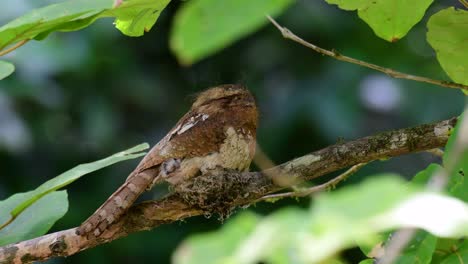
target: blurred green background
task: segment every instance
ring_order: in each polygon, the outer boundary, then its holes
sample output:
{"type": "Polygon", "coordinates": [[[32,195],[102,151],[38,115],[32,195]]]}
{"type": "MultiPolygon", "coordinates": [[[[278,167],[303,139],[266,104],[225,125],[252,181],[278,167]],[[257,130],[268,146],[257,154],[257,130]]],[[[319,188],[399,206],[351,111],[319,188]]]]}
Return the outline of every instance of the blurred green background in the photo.
{"type": "MultiPolygon", "coordinates": [[[[103,19],[81,31],[69,33],[55,33],[42,42],[32,41],[5,57],[16,65],[16,73],[0,82],[0,200],[14,193],[27,191],[77,164],[98,159],[142,142],[157,143],[190,107],[193,94],[211,86],[226,83],[244,83],[255,94],[261,113],[257,139],[266,154],[277,164],[337,142],[361,137],[385,130],[401,128],[448,118],[460,114],[463,108],[464,98],[459,91],[409,81],[394,79],[376,72],[320,55],[293,42],[282,38],[280,33],[270,24],[212,56],[192,66],[181,66],[167,46],[174,15],[184,1],[172,1],[164,11],[153,29],[142,37],[136,38],[125,37],[113,27],[111,19],[103,19]]],[[[408,73],[447,80],[425,38],[427,17],[448,5],[459,6],[456,1],[437,1],[429,9],[424,19],[403,40],[392,44],[376,37],[370,28],[353,13],[343,11],[322,1],[299,0],[278,18],[279,22],[303,38],[324,48],[335,49],[346,55],[408,73]]],[[[171,254],[181,240],[193,233],[216,229],[222,224],[214,218],[195,217],[186,221],[163,226],[151,231],[138,233],[65,259],[54,259],[49,263],[169,263],[171,254]]],[[[53,229],[59,230],[79,225],[122,183],[138,161],[134,160],[113,166],[84,177],[68,188],[70,204],[69,212],[53,229]]],[[[436,159],[428,154],[416,154],[371,164],[345,183],[350,184],[374,172],[391,171],[410,177],[436,159]]],[[[19,0],[2,3],[0,18],[2,24],[34,8],[58,1],[36,1],[19,0]]],[[[265,214],[285,205],[307,206],[309,200],[286,200],[273,204],[259,204],[248,209],[265,214]]],[[[154,194],[148,193],[141,199],[150,199],[154,194]]],[[[354,252],[348,256],[352,261],[354,252]]]]}

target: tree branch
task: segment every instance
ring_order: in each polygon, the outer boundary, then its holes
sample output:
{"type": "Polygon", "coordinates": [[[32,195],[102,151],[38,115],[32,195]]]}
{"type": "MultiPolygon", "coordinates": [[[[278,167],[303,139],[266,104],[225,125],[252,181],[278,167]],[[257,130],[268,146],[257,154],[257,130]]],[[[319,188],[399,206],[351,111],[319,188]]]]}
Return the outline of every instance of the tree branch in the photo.
{"type": "Polygon", "coordinates": [[[98,238],[86,238],[75,234],[75,228],[45,235],[37,238],[0,247],[0,263],[26,263],[34,261],[43,261],[53,257],[62,256],[69,256],[81,251],[128,235],[135,232],[152,229],[162,224],[170,223],[210,211],[222,213],[240,205],[247,205],[268,194],[286,188],[284,178],[290,183],[314,179],[326,174],[361,163],[442,147],[446,144],[451,130],[457,122],[457,117],[444,121],[408,128],[386,132],[327,147],[261,172],[249,172],[243,173],[232,171],[226,171],[192,179],[174,188],[177,192],[163,199],[156,201],[148,201],[135,205],[116,223],[107,230],[98,238]]]}
{"type": "Polygon", "coordinates": [[[254,202],[267,201],[273,199],[280,199],[290,197],[288,198],[295,197],[303,197],[311,195],[318,192],[321,192],[330,188],[334,188],[338,183],[345,180],[353,174],[355,173],[361,168],[368,163],[360,163],[353,166],[343,173],[332,179],[322,184],[307,188],[298,188],[291,192],[284,192],[266,195],[258,199],[254,202]]]}
{"type": "Polygon", "coordinates": [[[386,74],[394,78],[397,78],[410,80],[427,83],[449,88],[460,89],[468,92],[468,86],[454,82],[437,80],[419,76],[404,73],[396,71],[392,69],[383,67],[378,65],[355,59],[341,54],[335,50],[327,50],[308,42],[296,35],[287,28],[283,27],[279,24],[271,17],[267,15],[267,17],[282,34],[284,38],[289,39],[315,51],[319,53],[335,58],[335,59],[355,64],[378,71],[386,74]]]}

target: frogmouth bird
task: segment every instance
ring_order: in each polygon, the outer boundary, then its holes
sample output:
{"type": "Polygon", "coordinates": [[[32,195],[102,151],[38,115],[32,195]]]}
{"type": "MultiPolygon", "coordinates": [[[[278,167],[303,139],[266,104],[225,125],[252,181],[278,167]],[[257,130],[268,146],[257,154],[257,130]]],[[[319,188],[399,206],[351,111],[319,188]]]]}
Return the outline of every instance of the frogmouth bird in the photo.
{"type": "Polygon", "coordinates": [[[136,168],[128,177],[124,184],[117,189],[89,218],[78,227],[77,234],[88,237],[93,236],[98,238],[108,227],[119,219],[142,193],[156,184],[166,181],[173,185],[195,176],[200,177],[211,170],[218,168],[244,171],[248,169],[255,153],[256,139],[256,131],[258,115],[254,97],[244,86],[230,84],[217,86],[203,91],[197,96],[190,109],[167,134],[149,151],[136,168]]]}

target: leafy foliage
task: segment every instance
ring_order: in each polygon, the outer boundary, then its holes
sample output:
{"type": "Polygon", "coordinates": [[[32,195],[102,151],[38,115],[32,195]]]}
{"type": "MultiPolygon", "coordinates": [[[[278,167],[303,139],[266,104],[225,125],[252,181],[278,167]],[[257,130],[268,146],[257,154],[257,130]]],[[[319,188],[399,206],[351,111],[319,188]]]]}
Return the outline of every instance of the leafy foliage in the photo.
{"type": "Polygon", "coordinates": [[[246,0],[226,0],[222,1],[214,0],[197,0],[187,2],[179,11],[175,19],[171,35],[170,44],[172,49],[177,55],[181,63],[186,64],[191,64],[211,54],[224,48],[235,41],[259,28],[268,22],[266,15],[276,16],[287,8],[294,0],[258,0],[254,1],[246,0]]]}
{"type": "Polygon", "coordinates": [[[436,249],[437,237],[425,231],[418,231],[418,232],[405,248],[398,258],[395,263],[398,264],[424,263],[431,263],[432,258],[435,250],[436,249]]]}
{"type": "Polygon", "coordinates": [[[0,48],[2,49],[11,44],[22,40],[35,38],[42,39],[53,31],[68,31],[81,29],[94,21],[100,13],[107,9],[112,7],[113,0],[100,0],[96,1],[90,0],[81,0],[79,1],[69,1],[50,5],[30,12],[14,20],[0,28],[0,48]]]}
{"type": "Polygon", "coordinates": [[[73,31],[81,29],[88,26],[97,19],[103,17],[116,17],[116,26],[125,34],[131,36],[141,36],[146,31],[150,30],[165,7],[170,0],[147,1],[149,0],[134,0],[126,1],[121,5],[117,7],[113,8],[114,0],[71,0],[47,6],[30,12],[1,27],[0,30],[0,49],[19,41],[27,39],[35,39],[40,40],[46,37],[50,33],[54,31],[73,31]]]}
{"type": "MultiPolygon", "coordinates": [[[[456,126],[452,133],[452,135],[449,140],[443,158],[444,164],[448,164],[454,160],[455,156],[459,156],[458,159],[458,163],[454,165],[454,170],[450,172],[450,176],[447,190],[451,195],[460,199],[468,203],[468,181],[466,180],[466,176],[468,172],[468,146],[460,146],[459,137],[463,136],[460,131],[462,125],[460,121],[456,126]],[[461,154],[454,150],[456,147],[461,148],[461,154]]],[[[468,114],[466,112],[458,119],[462,120],[464,115],[468,114]]]]}
{"type": "Polygon", "coordinates": [[[260,217],[250,212],[246,212],[226,223],[220,231],[199,235],[195,235],[189,238],[183,243],[180,245],[180,249],[174,256],[174,261],[177,263],[201,263],[199,262],[210,263],[214,260],[221,260],[233,252],[254,229],[260,220],[260,217]],[[221,240],[224,243],[220,243],[221,240]]]}
{"type": "MultiPolygon", "coordinates": [[[[294,0],[274,0],[244,1],[228,0],[224,1],[208,0],[193,0],[185,3],[176,15],[170,38],[170,46],[182,64],[192,64],[218,51],[259,28],[267,22],[265,15],[275,16],[283,12],[292,4],[294,0]]],[[[13,43],[28,39],[42,40],[53,31],[73,31],[89,26],[98,18],[107,17],[115,17],[115,25],[124,34],[130,36],[140,36],[151,29],[170,0],[127,0],[116,6],[117,1],[109,0],[73,0],[50,5],[33,11],[7,24],[0,28],[0,50],[13,43]]],[[[327,0],[328,3],[337,5],[344,10],[357,10],[359,15],[374,31],[376,35],[388,41],[394,42],[404,37],[413,26],[420,21],[433,0],[416,1],[400,0],[354,0],[350,1],[334,0],[327,0]]],[[[456,82],[467,84],[466,63],[467,59],[463,54],[463,28],[467,16],[466,11],[449,8],[433,16],[428,23],[428,40],[437,52],[440,63],[449,76],[456,82]]],[[[2,63],[0,69],[0,78],[8,76],[11,72],[11,66],[2,63]]]]}
{"type": "Polygon", "coordinates": [[[102,16],[110,15],[116,17],[115,26],[123,33],[128,36],[141,36],[152,28],[161,13],[170,1],[171,0],[160,0],[156,1],[152,0],[132,0],[123,2],[119,7],[113,10],[110,10],[102,16]]]}
{"type": "Polygon", "coordinates": [[[428,29],[427,36],[427,40],[437,53],[437,57],[442,67],[452,80],[459,83],[468,85],[468,54],[466,51],[466,40],[468,37],[468,30],[465,28],[468,23],[468,11],[464,10],[457,10],[452,7],[440,11],[432,16],[429,20],[427,25],[428,29]]]}
{"type": "MultiPolygon", "coordinates": [[[[255,263],[261,261],[272,263],[291,263],[294,259],[298,263],[318,263],[333,256],[339,250],[351,247],[357,242],[372,245],[378,241],[378,233],[396,228],[409,227],[419,227],[438,235],[453,237],[468,235],[468,206],[460,201],[440,194],[422,192],[393,175],[376,175],[359,185],[344,188],[335,192],[320,195],[308,212],[297,209],[286,209],[278,211],[262,219],[251,232],[239,242],[235,248],[232,244],[233,238],[227,234],[237,234],[231,229],[236,228],[238,232],[244,233],[249,230],[243,229],[243,225],[230,225],[229,230],[224,230],[218,234],[198,235],[198,239],[188,239],[175,254],[176,263],[255,263]],[[197,243],[223,245],[227,243],[232,246],[216,251],[225,253],[221,256],[210,254],[208,248],[197,243]],[[443,229],[448,226],[453,228],[443,229]]],[[[413,263],[414,259],[429,261],[435,248],[436,238],[425,233],[415,239],[414,247],[403,255],[400,263],[413,263]]]]}
{"type": "Polygon", "coordinates": [[[1,80],[7,77],[12,73],[13,73],[15,68],[14,65],[6,61],[0,60],[0,80],[1,80]]]}
{"type": "Polygon", "coordinates": [[[438,251],[434,263],[449,264],[455,264],[466,263],[468,260],[468,240],[458,239],[460,240],[445,240],[439,241],[438,246],[438,251]]]}
{"type": "MultiPolygon", "coordinates": [[[[419,231],[406,248],[401,254],[396,263],[400,264],[413,263],[441,263],[442,259],[452,255],[451,249],[460,248],[458,239],[441,239],[425,231],[419,231]],[[447,252],[446,254],[442,254],[439,252],[447,252]],[[436,262],[431,262],[435,258],[436,262]]],[[[447,187],[447,191],[450,196],[458,198],[464,202],[468,202],[468,198],[466,195],[468,188],[467,182],[462,172],[465,170],[468,165],[468,159],[466,159],[467,151],[461,159],[460,166],[455,171],[451,173],[447,187]]],[[[433,175],[443,169],[443,167],[437,164],[431,164],[424,170],[416,174],[412,180],[412,184],[427,185],[433,175]]],[[[444,155],[444,163],[449,162],[452,158],[454,145],[456,144],[460,123],[458,123],[454,130],[450,132],[452,134],[447,144],[444,155]]],[[[391,234],[386,240],[387,242],[391,240],[391,234]]],[[[365,251],[366,255],[369,252],[365,251]]],[[[434,200],[430,203],[433,204],[434,200]]],[[[385,242],[384,239],[381,243],[385,242]]]]}
{"type": "MultiPolygon", "coordinates": [[[[53,225],[56,221],[63,217],[68,210],[68,196],[66,191],[54,191],[46,194],[38,199],[28,207],[23,210],[11,223],[0,230],[0,246],[36,237],[45,234],[53,225]]],[[[12,211],[20,204],[31,197],[34,191],[23,193],[18,193],[8,198],[7,200],[0,202],[0,209],[2,214],[1,218],[3,223],[6,219],[4,214],[12,211]]]]}
{"type": "Polygon", "coordinates": [[[376,35],[388,41],[394,42],[404,37],[413,26],[421,20],[430,4],[434,1],[432,0],[415,1],[407,0],[339,0],[327,0],[328,3],[338,5],[341,9],[348,10],[357,10],[359,17],[367,23],[374,31],[376,35]]]}
{"type": "Polygon", "coordinates": [[[0,230],[0,245],[11,243],[44,234],[51,227],[53,223],[64,215],[68,207],[68,202],[66,198],[66,192],[55,192],[55,191],[68,185],[84,175],[111,165],[126,160],[137,158],[147,154],[142,151],[148,148],[148,144],[144,143],[124,151],[115,154],[106,158],[93,162],[79,165],[69,170],[46,182],[34,190],[29,192],[16,194],[3,201],[0,202],[0,222],[3,224],[0,230]],[[31,217],[31,215],[42,215],[47,214],[46,218],[42,217],[31,217]]]}

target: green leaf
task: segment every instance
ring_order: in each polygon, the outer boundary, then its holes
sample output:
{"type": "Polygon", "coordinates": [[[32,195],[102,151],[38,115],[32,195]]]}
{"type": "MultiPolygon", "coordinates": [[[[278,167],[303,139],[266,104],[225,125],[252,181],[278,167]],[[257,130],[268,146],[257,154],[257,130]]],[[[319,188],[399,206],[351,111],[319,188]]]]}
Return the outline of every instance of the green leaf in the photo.
{"type": "Polygon", "coordinates": [[[313,209],[312,213],[321,217],[330,215],[338,218],[367,219],[372,216],[387,211],[401,201],[408,198],[414,192],[414,188],[410,185],[406,184],[406,182],[397,175],[393,174],[374,175],[371,179],[367,180],[362,184],[353,188],[344,188],[340,191],[333,194],[335,195],[327,195],[319,196],[316,200],[316,205],[313,209]],[[348,206],[353,205],[362,204],[363,201],[368,201],[365,206],[348,206]],[[372,201],[375,197],[379,197],[379,201],[372,201]]]}
{"type": "MultiPolygon", "coordinates": [[[[0,246],[36,237],[45,234],[53,225],[60,218],[67,212],[68,206],[67,191],[55,191],[43,196],[35,203],[26,209],[9,225],[0,231],[0,246]]],[[[0,202],[0,211],[2,214],[10,211],[18,204],[29,197],[31,192],[15,194],[5,201],[0,202]]]]}
{"type": "Polygon", "coordinates": [[[468,255],[468,250],[467,252],[468,245],[468,241],[465,239],[439,239],[437,246],[437,250],[433,257],[432,263],[458,263],[456,264],[463,263],[459,261],[461,260],[466,259],[468,255]]]}
{"type": "Polygon", "coordinates": [[[115,25],[120,31],[126,35],[131,36],[140,36],[149,31],[157,20],[162,11],[167,5],[171,0],[134,0],[123,2],[115,12],[111,13],[116,16],[115,25]]]}
{"type": "MultiPolygon", "coordinates": [[[[395,264],[405,264],[420,263],[422,264],[427,263],[431,263],[432,257],[434,253],[438,239],[433,235],[425,231],[420,230],[415,236],[408,244],[402,252],[400,257],[396,260],[395,264]]],[[[437,164],[430,164],[427,168],[420,172],[415,175],[411,181],[412,184],[416,184],[422,186],[426,186],[433,175],[433,174],[443,167],[437,164]]],[[[390,237],[389,235],[387,242],[390,237]]]]}
{"type": "Polygon", "coordinates": [[[453,154],[454,150],[453,150],[457,140],[459,125],[460,127],[460,120],[463,120],[463,114],[458,117],[457,123],[454,128],[450,131],[449,132],[449,138],[447,144],[446,144],[444,153],[443,158],[443,164],[447,164],[451,158],[451,157],[453,154]]]}
{"type": "Polygon", "coordinates": [[[358,263],[360,264],[374,264],[374,259],[365,259],[367,260],[363,260],[358,263]]]}
{"type": "Polygon", "coordinates": [[[400,257],[393,263],[398,264],[411,264],[416,263],[423,264],[427,264],[431,263],[432,257],[436,247],[437,241],[437,237],[428,233],[425,231],[419,231],[415,236],[401,253],[400,257]]]}
{"type": "Polygon", "coordinates": [[[299,230],[304,230],[307,217],[307,212],[303,210],[292,208],[280,210],[265,218],[259,223],[260,217],[249,212],[246,212],[230,220],[220,231],[193,236],[182,243],[176,251],[173,259],[175,264],[218,263],[252,263],[252,259],[266,259],[268,263],[291,263],[292,259],[290,253],[283,245],[290,243],[295,238],[292,234],[299,230]]]}
{"type": "Polygon", "coordinates": [[[68,22],[75,21],[92,17],[105,10],[112,7],[113,0],[73,0],[50,5],[42,8],[36,9],[14,20],[0,28],[0,50],[12,43],[26,39],[31,39],[35,37],[40,33],[49,31],[55,28],[59,29],[61,25],[68,22]]]}
{"type": "Polygon", "coordinates": [[[428,30],[427,35],[427,40],[436,52],[438,61],[444,70],[453,81],[463,84],[468,85],[468,55],[466,39],[468,38],[468,31],[466,26],[468,23],[468,11],[457,9],[451,7],[440,11],[432,16],[427,23],[428,30]]]}
{"type": "Polygon", "coordinates": [[[34,39],[39,41],[44,39],[51,33],[57,31],[64,31],[62,32],[75,31],[84,28],[91,24],[97,19],[99,14],[103,14],[100,11],[98,14],[90,16],[86,18],[60,23],[59,23],[55,26],[41,32],[35,36],[34,35],[34,39]]]}
{"type": "MultiPolygon", "coordinates": [[[[437,241],[436,237],[430,234],[425,231],[419,231],[417,235],[402,252],[402,257],[396,262],[401,264],[406,263],[430,263],[432,255],[435,250],[435,245],[437,241]],[[418,261],[414,260],[418,259],[418,261]]],[[[427,168],[421,171],[415,175],[411,181],[411,184],[422,187],[426,186],[433,174],[438,170],[442,168],[439,164],[430,164],[427,168]]],[[[364,245],[359,245],[364,254],[370,257],[374,257],[369,255],[376,246],[368,247],[364,245]]],[[[381,248],[385,241],[389,241],[393,233],[389,233],[384,236],[380,239],[377,247],[381,248]]]]}
{"type": "Polygon", "coordinates": [[[445,149],[443,160],[445,165],[452,163],[454,159],[458,159],[458,163],[453,166],[455,167],[454,171],[450,172],[448,185],[447,188],[448,192],[453,196],[458,198],[468,203],[468,180],[466,179],[468,175],[468,146],[461,146],[458,138],[461,136],[459,132],[461,128],[464,117],[467,113],[465,113],[458,118],[458,121],[453,131],[452,131],[445,149]],[[456,150],[455,147],[462,147],[461,151],[456,150]]]}
{"type": "Polygon", "coordinates": [[[395,42],[404,37],[414,25],[420,21],[433,0],[421,0],[417,1],[407,0],[325,0],[331,4],[335,4],[342,9],[347,10],[358,10],[359,17],[367,23],[373,30],[377,36],[391,42],[395,42]]]}
{"type": "Polygon", "coordinates": [[[34,39],[39,40],[43,39],[50,33],[56,31],[73,31],[78,30],[89,25],[99,18],[106,17],[116,17],[116,24],[118,29],[123,33],[130,36],[140,36],[146,31],[150,30],[163,10],[170,0],[130,0],[124,1],[119,7],[113,8],[114,0],[69,0],[33,10],[26,14],[14,20],[0,28],[0,50],[13,43],[26,39],[34,39]]]}
{"type": "Polygon", "coordinates": [[[235,249],[241,244],[243,240],[254,228],[259,221],[259,217],[252,213],[246,212],[231,219],[218,231],[193,236],[185,240],[178,248],[175,252],[173,257],[174,263],[180,264],[201,263],[217,263],[227,256],[232,255],[235,249]]]}
{"type": "Polygon", "coordinates": [[[411,181],[412,184],[415,184],[421,186],[426,186],[429,181],[433,175],[437,170],[442,169],[442,167],[438,164],[433,164],[435,163],[431,164],[425,169],[419,172],[415,175],[411,181]]]}
{"type": "MultiPolygon", "coordinates": [[[[466,172],[468,172],[468,152],[465,146],[465,153],[455,153],[455,147],[459,147],[458,138],[460,135],[460,127],[466,113],[465,113],[459,117],[459,121],[452,132],[448,142],[446,146],[443,159],[445,164],[450,164],[455,159],[454,155],[462,155],[459,158],[459,163],[455,165],[455,170],[451,172],[447,186],[447,190],[450,195],[466,202],[468,202],[468,180],[466,180],[466,172]]],[[[466,245],[461,245],[460,240],[452,239],[438,239],[436,254],[435,253],[433,263],[461,263],[460,259],[467,258],[468,252],[466,249],[466,245]]]]}
{"type": "Polygon", "coordinates": [[[455,251],[453,247],[451,250],[453,253],[442,261],[440,264],[457,264],[468,263],[468,240],[465,240],[460,246],[460,247],[455,248],[455,251]]]}
{"type": "MultiPolygon", "coordinates": [[[[93,162],[79,165],[71,169],[44,183],[34,190],[26,193],[22,193],[19,198],[14,195],[6,200],[4,201],[0,201],[0,223],[4,224],[17,218],[20,213],[35,203],[44,196],[71,183],[84,175],[89,173],[111,165],[121,161],[132,159],[145,155],[147,153],[141,152],[149,147],[148,143],[144,143],[124,151],[115,154],[106,158],[93,162]],[[11,199],[15,201],[15,206],[8,210],[4,207],[12,203],[9,199],[11,199]]],[[[11,222],[15,223],[16,221],[11,222]]]]}
{"type": "MultiPolygon", "coordinates": [[[[337,192],[328,194],[316,200],[315,207],[312,207],[311,224],[312,229],[311,238],[315,245],[308,248],[309,257],[308,261],[318,261],[321,253],[325,256],[330,256],[340,249],[349,247],[357,243],[365,244],[366,240],[374,246],[376,241],[372,241],[376,233],[404,227],[419,227],[439,235],[458,237],[468,234],[468,206],[459,200],[444,195],[421,192],[416,192],[413,186],[393,177],[387,177],[367,180],[359,186],[345,188],[337,192]]],[[[421,258],[427,260],[434,250],[436,240],[431,235],[427,236],[423,234],[422,241],[413,241],[414,248],[409,249],[407,257],[411,258],[417,254],[424,254],[421,258]]]]}
{"type": "Polygon", "coordinates": [[[183,5],[176,15],[170,38],[170,46],[182,64],[192,64],[224,48],[239,39],[253,32],[268,23],[266,15],[276,16],[285,10],[294,0],[225,0],[221,1],[217,0],[190,0],[183,5]]]}
{"type": "Polygon", "coordinates": [[[450,176],[448,186],[448,192],[453,196],[458,198],[463,201],[468,202],[468,178],[467,180],[468,172],[468,151],[465,151],[464,158],[463,156],[462,161],[455,171],[450,176]]]}
{"type": "Polygon", "coordinates": [[[1,80],[7,77],[13,73],[15,69],[14,65],[11,63],[6,61],[0,60],[0,80],[1,80]]]}
{"type": "Polygon", "coordinates": [[[236,251],[230,258],[230,263],[256,263],[262,260],[267,263],[291,263],[295,261],[295,257],[290,251],[296,248],[297,239],[303,232],[307,232],[308,222],[308,215],[307,211],[292,207],[290,207],[275,212],[262,220],[250,234],[244,239],[243,243],[239,245],[236,251]]]}

